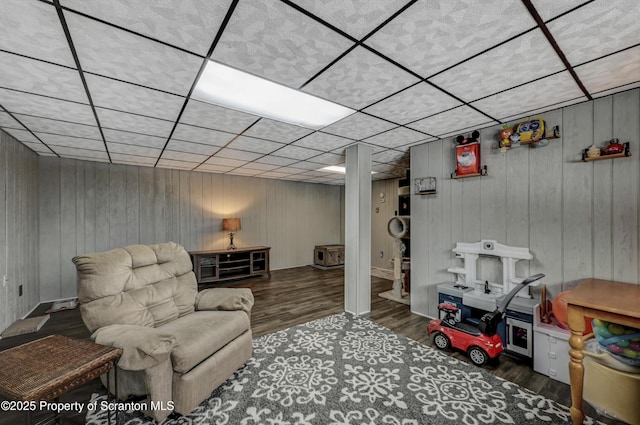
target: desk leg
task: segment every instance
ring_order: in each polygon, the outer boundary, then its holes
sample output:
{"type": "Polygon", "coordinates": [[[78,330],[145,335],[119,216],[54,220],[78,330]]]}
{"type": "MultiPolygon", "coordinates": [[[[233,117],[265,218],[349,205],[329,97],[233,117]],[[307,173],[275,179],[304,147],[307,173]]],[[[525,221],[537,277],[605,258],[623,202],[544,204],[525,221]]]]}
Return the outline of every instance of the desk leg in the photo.
{"type": "Polygon", "coordinates": [[[573,425],[582,425],[584,420],[584,414],[582,408],[583,387],[584,379],[583,353],[584,343],[583,335],[585,328],[583,309],[577,306],[569,305],[567,310],[568,316],[568,324],[571,331],[571,335],[569,342],[571,349],[569,352],[570,358],[569,367],[570,381],[572,404],[570,408],[573,425]]]}

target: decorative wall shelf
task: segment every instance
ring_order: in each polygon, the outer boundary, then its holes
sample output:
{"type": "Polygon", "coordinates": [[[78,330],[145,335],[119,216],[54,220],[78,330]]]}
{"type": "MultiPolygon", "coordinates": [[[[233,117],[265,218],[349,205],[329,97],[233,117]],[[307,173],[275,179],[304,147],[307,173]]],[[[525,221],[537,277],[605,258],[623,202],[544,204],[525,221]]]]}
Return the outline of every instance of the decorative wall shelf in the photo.
{"type": "Polygon", "coordinates": [[[591,157],[591,158],[587,156],[588,148],[584,149],[582,155],[582,160],[586,162],[605,160],[611,159],[628,157],[633,156],[629,149],[629,142],[623,143],[624,151],[621,153],[605,155],[601,155],[597,157],[591,157]]]}

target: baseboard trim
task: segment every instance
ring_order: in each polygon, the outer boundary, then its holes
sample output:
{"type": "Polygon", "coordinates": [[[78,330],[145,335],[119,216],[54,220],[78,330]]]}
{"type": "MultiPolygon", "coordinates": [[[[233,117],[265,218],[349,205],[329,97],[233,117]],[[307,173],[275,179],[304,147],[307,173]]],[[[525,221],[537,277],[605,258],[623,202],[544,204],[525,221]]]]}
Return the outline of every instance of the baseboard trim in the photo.
{"type": "Polygon", "coordinates": [[[394,281],[393,274],[394,273],[392,269],[388,269],[377,267],[371,267],[371,276],[376,277],[384,279],[394,281]]]}

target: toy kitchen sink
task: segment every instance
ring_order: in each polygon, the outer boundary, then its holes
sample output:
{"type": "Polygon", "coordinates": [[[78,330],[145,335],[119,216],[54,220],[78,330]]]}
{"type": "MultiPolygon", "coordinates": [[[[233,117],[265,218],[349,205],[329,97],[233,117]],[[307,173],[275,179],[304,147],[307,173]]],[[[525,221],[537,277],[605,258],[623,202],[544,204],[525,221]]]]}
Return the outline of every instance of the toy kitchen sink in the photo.
{"type": "MultiPolygon", "coordinates": [[[[447,270],[456,276],[455,282],[442,283],[437,286],[439,297],[438,303],[448,303],[458,307],[457,320],[476,324],[484,313],[494,311],[513,288],[525,280],[515,274],[515,265],[520,260],[531,260],[533,257],[527,248],[507,246],[492,240],[482,240],[475,243],[457,243],[453,251],[456,257],[462,259],[464,263],[462,267],[452,267],[447,270]],[[493,258],[502,262],[502,284],[480,279],[477,275],[477,262],[480,257],[493,258]]],[[[507,353],[530,359],[533,355],[533,315],[536,302],[531,298],[528,287],[524,287],[510,303],[505,318],[497,330],[507,353]]]]}

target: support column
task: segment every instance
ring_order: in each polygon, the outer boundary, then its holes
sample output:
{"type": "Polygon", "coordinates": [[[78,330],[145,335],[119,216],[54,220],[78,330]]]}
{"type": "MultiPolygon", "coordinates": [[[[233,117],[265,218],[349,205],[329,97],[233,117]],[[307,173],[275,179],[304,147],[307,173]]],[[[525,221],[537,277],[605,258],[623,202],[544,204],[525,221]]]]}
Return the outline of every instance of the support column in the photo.
{"type": "Polygon", "coordinates": [[[371,170],[371,147],[361,144],[357,144],[346,148],[345,214],[345,270],[344,274],[345,284],[345,311],[357,315],[369,313],[371,308],[371,170]]]}

